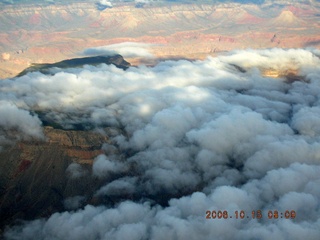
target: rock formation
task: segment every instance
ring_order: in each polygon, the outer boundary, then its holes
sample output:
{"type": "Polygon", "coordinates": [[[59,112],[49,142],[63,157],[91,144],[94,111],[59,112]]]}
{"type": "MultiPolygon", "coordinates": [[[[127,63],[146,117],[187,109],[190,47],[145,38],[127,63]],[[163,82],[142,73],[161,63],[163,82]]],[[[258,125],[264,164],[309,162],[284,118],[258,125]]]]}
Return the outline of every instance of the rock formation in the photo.
{"type": "Polygon", "coordinates": [[[271,5],[267,3],[260,5],[249,4],[243,5],[234,3],[216,4],[179,4],[169,3],[165,5],[158,3],[148,4],[142,8],[136,8],[134,3],[119,3],[100,11],[94,2],[78,2],[65,4],[57,3],[53,5],[39,5],[25,4],[18,7],[6,5],[0,10],[0,54],[7,53],[12,57],[0,65],[0,78],[13,77],[33,63],[52,63],[76,57],[86,48],[102,46],[123,42],[142,42],[152,44],[152,53],[159,58],[177,58],[202,59],[209,55],[214,55],[235,49],[252,48],[270,48],[274,47],[293,48],[309,46],[319,47],[320,38],[319,11],[318,6],[302,3],[271,5]],[[278,38],[274,41],[270,41],[275,33],[278,38]],[[214,54],[210,49],[215,49],[214,54]]]}
{"type": "Polygon", "coordinates": [[[124,60],[122,56],[120,55],[115,55],[111,56],[103,56],[87,57],[70,59],[51,64],[35,64],[19,73],[18,76],[22,76],[30,72],[38,71],[45,74],[49,74],[50,73],[50,69],[55,67],[58,68],[72,68],[81,67],[85,65],[89,65],[108,64],[108,65],[112,64],[119,68],[126,69],[130,66],[130,65],[131,64],[124,60]]]}
{"type": "Polygon", "coordinates": [[[31,142],[19,142],[12,146],[6,148],[0,152],[0,213],[1,217],[0,228],[16,219],[31,219],[37,217],[45,217],[57,211],[63,211],[66,207],[63,200],[81,195],[87,197],[86,201],[90,202],[94,191],[99,187],[99,180],[93,177],[91,173],[92,164],[95,157],[102,153],[101,146],[109,141],[107,136],[100,133],[89,131],[68,131],[45,127],[44,130],[47,141],[31,142]],[[77,177],[81,174],[81,180],[77,177]]]}

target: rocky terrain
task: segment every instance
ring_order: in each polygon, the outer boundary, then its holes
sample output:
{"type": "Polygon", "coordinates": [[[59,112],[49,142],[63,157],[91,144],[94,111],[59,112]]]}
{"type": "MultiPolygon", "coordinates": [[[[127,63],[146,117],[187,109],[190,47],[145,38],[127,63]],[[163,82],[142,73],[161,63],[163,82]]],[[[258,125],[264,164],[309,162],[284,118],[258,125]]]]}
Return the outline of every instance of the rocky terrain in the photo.
{"type": "Polygon", "coordinates": [[[68,198],[78,207],[81,202],[90,202],[94,205],[94,200],[92,195],[101,182],[90,174],[94,158],[103,153],[101,149],[103,143],[109,143],[108,136],[102,133],[87,131],[68,131],[45,127],[44,131],[47,141],[32,141],[20,142],[7,148],[0,152],[0,193],[0,210],[1,220],[0,224],[1,228],[16,219],[29,219],[48,216],[54,212],[74,207],[63,201],[68,198]],[[88,199],[79,199],[82,201],[76,201],[78,195],[84,196],[88,199]]]}
{"type": "MultiPolygon", "coordinates": [[[[0,77],[5,78],[14,76],[33,63],[51,63],[60,61],[65,59],[79,57],[82,51],[87,48],[108,45],[123,42],[141,42],[149,44],[150,51],[158,58],[179,58],[202,59],[209,55],[214,55],[235,49],[282,47],[280,48],[318,47],[320,42],[319,7],[315,4],[297,3],[293,4],[285,3],[272,5],[268,3],[261,5],[248,4],[242,5],[234,3],[213,5],[205,4],[188,4],[182,5],[168,4],[164,6],[157,4],[148,4],[141,8],[136,8],[133,3],[121,4],[100,11],[94,2],[82,3],[75,3],[48,5],[25,4],[18,6],[3,5],[0,11],[0,50],[1,56],[0,77]]],[[[133,63],[140,62],[135,59],[126,59],[133,63]]]]}
{"type": "Polygon", "coordinates": [[[70,59],[55,63],[50,64],[35,64],[26,69],[20,73],[19,72],[18,76],[22,76],[28,73],[29,72],[33,72],[38,71],[45,74],[49,74],[50,73],[50,69],[55,68],[61,68],[59,69],[68,68],[79,68],[84,66],[85,65],[91,65],[108,64],[112,64],[119,68],[126,70],[130,65],[130,63],[126,62],[121,55],[114,55],[112,56],[105,56],[87,57],[70,59]]]}

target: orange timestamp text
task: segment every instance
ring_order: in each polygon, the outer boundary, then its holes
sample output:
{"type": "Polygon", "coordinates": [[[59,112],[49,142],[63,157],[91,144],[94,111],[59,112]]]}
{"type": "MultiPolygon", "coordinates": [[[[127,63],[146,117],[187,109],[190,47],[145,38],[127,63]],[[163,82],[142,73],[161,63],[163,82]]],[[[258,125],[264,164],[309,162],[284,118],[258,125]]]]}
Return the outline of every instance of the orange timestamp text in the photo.
{"type": "Polygon", "coordinates": [[[263,212],[262,210],[254,210],[250,212],[247,212],[243,210],[238,211],[230,212],[226,210],[210,210],[206,211],[206,219],[257,219],[261,219],[265,216],[267,216],[267,219],[294,219],[296,216],[296,211],[292,210],[279,211],[277,210],[268,210],[263,212]]]}

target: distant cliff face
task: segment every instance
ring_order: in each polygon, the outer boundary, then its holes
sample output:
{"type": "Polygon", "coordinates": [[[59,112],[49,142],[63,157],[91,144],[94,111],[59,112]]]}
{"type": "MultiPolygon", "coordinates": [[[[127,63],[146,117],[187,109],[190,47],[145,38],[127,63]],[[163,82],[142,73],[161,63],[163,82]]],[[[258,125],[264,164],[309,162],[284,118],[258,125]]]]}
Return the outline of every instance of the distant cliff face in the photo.
{"type": "Polygon", "coordinates": [[[123,42],[142,42],[153,44],[150,48],[155,56],[161,58],[182,58],[199,59],[204,58],[208,55],[214,55],[235,49],[252,48],[271,48],[275,47],[292,48],[311,46],[319,46],[320,42],[319,7],[316,5],[301,3],[274,5],[267,3],[260,5],[248,4],[244,5],[233,3],[212,5],[204,4],[186,4],[182,5],[170,4],[165,5],[147,4],[137,9],[133,3],[119,4],[101,11],[97,7],[94,2],[47,5],[38,5],[4,6],[0,11],[0,51],[1,55],[0,78],[10,77],[14,76],[33,63],[53,63],[66,59],[75,58],[86,48],[113,44],[123,42]]]}
{"type": "Polygon", "coordinates": [[[15,145],[7,148],[0,152],[0,210],[1,220],[0,224],[1,228],[6,224],[10,223],[15,219],[31,219],[35,217],[44,217],[57,211],[61,211],[67,208],[72,208],[72,204],[64,201],[77,202],[75,198],[79,195],[87,197],[79,202],[74,204],[81,204],[81,201],[90,202],[94,191],[99,187],[100,183],[97,179],[92,176],[91,171],[94,158],[103,153],[101,148],[104,143],[108,143],[109,139],[105,134],[89,131],[68,131],[55,129],[51,127],[45,127],[44,131],[47,141],[43,142],[19,142],[15,145]]]}

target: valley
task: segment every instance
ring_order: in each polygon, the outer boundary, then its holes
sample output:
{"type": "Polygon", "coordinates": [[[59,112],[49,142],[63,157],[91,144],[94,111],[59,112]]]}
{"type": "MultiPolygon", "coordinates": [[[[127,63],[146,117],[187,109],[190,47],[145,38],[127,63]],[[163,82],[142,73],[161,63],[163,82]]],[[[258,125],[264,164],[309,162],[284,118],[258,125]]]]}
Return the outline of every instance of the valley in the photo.
{"type": "Polygon", "coordinates": [[[32,64],[51,63],[82,56],[85,49],[127,42],[131,42],[148,44],[149,51],[154,55],[155,59],[132,58],[129,57],[125,59],[134,65],[141,63],[153,64],[156,59],[177,59],[181,58],[194,59],[203,59],[209,56],[216,56],[232,50],[242,49],[319,47],[320,43],[320,8],[316,5],[302,4],[275,5],[265,4],[261,5],[229,3],[212,5],[206,4],[169,4],[164,6],[148,4],[141,8],[136,8],[133,3],[121,4],[102,10],[97,9],[96,3],[91,2],[46,5],[25,4],[18,7],[6,5],[0,10],[0,74],[1,78],[13,77],[32,64]]]}

